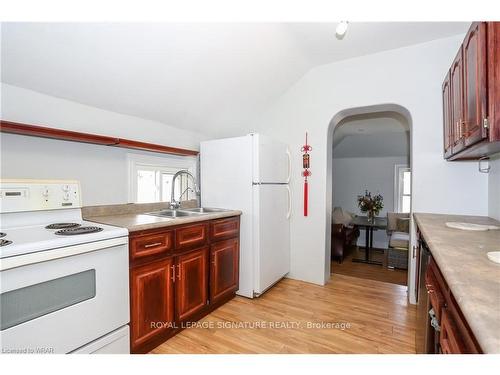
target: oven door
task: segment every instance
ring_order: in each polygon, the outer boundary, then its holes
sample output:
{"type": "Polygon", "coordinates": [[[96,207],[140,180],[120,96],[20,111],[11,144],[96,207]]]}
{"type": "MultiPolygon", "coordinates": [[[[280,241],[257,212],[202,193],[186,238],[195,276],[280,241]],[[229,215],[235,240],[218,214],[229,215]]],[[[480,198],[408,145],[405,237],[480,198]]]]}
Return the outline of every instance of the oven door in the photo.
{"type": "Polygon", "coordinates": [[[1,310],[0,321],[1,325],[0,340],[3,353],[67,353],[129,323],[128,242],[124,237],[121,244],[106,248],[78,254],[78,245],[68,248],[73,255],[0,271],[0,302],[1,310]]]}

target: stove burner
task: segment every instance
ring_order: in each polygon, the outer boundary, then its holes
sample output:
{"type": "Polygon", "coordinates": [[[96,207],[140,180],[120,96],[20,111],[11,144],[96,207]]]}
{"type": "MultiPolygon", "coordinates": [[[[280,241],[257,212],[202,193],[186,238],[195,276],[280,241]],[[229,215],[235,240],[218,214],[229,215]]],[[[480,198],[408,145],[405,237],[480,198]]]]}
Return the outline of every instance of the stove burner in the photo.
{"type": "Polygon", "coordinates": [[[6,236],[6,233],[2,232],[0,232],[0,238],[2,238],[6,236]]]}
{"type": "Polygon", "coordinates": [[[12,241],[0,239],[0,247],[6,246],[12,243],[12,241]]]}
{"type": "Polygon", "coordinates": [[[83,227],[79,226],[79,227],[72,228],[59,230],[54,233],[57,235],[75,235],[93,233],[102,231],[103,229],[99,227],[91,226],[87,226],[83,227]]]}
{"type": "Polygon", "coordinates": [[[45,227],[47,229],[63,229],[80,227],[80,224],[74,223],[53,223],[55,224],[51,224],[45,227]]]}

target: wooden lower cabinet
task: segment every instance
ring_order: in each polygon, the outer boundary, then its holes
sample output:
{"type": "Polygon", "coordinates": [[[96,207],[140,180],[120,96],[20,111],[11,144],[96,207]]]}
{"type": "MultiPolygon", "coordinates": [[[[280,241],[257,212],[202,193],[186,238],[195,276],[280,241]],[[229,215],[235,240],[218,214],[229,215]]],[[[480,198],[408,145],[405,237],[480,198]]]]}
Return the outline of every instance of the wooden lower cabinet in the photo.
{"type": "Polygon", "coordinates": [[[162,333],[169,328],[168,324],[174,322],[174,290],[173,286],[174,266],[173,258],[169,258],[164,260],[158,261],[131,269],[130,274],[131,319],[131,349],[136,348],[152,337],[162,333]]]}
{"type": "Polygon", "coordinates": [[[207,266],[208,248],[206,247],[177,257],[176,266],[176,284],[175,288],[176,294],[176,317],[178,321],[184,321],[195,315],[208,305],[208,287],[207,266]]]}
{"type": "Polygon", "coordinates": [[[210,287],[210,298],[212,302],[222,298],[229,293],[233,293],[238,290],[239,284],[239,239],[233,239],[219,242],[211,246],[210,253],[210,278],[211,282],[210,287]]]}
{"type": "MultiPolygon", "coordinates": [[[[427,330],[426,338],[430,338],[424,350],[418,351],[421,353],[464,354],[475,354],[482,353],[481,349],[474,335],[460,309],[457,302],[437,264],[431,253],[430,260],[424,270],[424,274],[416,276],[425,278],[425,286],[428,297],[427,307],[423,304],[423,313],[420,317],[425,316],[425,319],[418,318],[417,323],[417,335],[427,330]],[[431,326],[428,311],[432,308],[438,321],[440,329],[436,334],[431,326]]],[[[421,246],[428,248],[421,234],[420,230],[417,230],[418,236],[418,241],[421,246]]],[[[416,336],[417,342],[417,350],[424,334],[420,334],[420,338],[416,336]]],[[[418,264],[422,261],[419,252],[418,264]]],[[[426,295],[420,293],[419,296],[426,295]]],[[[419,316],[420,311],[416,313],[419,316]]]]}
{"type": "Polygon", "coordinates": [[[146,353],[183,329],[187,322],[196,321],[233,297],[238,288],[239,274],[239,217],[232,217],[191,224],[130,233],[130,263],[131,353],[146,353]],[[163,249],[157,253],[147,251],[147,255],[142,258],[142,244],[156,244],[162,242],[157,247],[163,249]],[[220,240],[220,231],[216,230],[209,234],[208,228],[228,228],[230,223],[231,231],[225,231],[224,240],[220,240]],[[192,248],[196,242],[201,246],[192,248]]]}

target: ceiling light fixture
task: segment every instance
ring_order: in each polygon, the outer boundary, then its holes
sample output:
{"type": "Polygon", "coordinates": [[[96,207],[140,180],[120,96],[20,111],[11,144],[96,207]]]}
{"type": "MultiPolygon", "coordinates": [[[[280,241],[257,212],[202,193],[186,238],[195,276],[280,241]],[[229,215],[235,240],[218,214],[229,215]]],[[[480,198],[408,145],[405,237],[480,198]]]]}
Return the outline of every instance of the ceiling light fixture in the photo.
{"type": "Polygon", "coordinates": [[[337,25],[336,30],[336,35],[340,37],[343,37],[345,34],[348,28],[348,21],[342,21],[337,25]]]}

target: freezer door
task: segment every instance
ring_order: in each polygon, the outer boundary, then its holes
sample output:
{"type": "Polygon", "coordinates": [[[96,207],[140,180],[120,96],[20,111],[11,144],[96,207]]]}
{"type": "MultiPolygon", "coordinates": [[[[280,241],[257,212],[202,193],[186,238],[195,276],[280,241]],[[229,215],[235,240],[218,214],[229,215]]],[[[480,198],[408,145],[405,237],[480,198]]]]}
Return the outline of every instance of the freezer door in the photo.
{"type": "Polygon", "coordinates": [[[261,183],[288,183],[290,179],[291,165],[290,154],[287,145],[283,143],[277,142],[267,137],[260,134],[253,134],[253,181],[261,183]]]}
{"type": "Polygon", "coordinates": [[[256,185],[254,188],[254,199],[255,205],[254,212],[255,244],[254,271],[254,293],[258,295],[262,293],[288,273],[290,269],[290,214],[291,200],[290,191],[288,185],[256,185]]]}
{"type": "Polygon", "coordinates": [[[245,206],[251,201],[253,142],[251,136],[238,137],[201,142],[200,147],[200,157],[201,201],[203,206],[208,207],[216,207],[242,210],[249,207],[245,206]]]}

